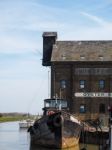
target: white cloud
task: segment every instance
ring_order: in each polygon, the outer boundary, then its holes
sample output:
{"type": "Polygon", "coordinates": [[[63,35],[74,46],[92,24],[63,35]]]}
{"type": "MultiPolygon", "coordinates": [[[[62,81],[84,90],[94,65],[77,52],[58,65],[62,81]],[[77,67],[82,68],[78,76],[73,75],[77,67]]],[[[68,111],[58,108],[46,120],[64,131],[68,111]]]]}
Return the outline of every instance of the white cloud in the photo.
{"type": "Polygon", "coordinates": [[[82,12],[81,13],[82,15],[90,19],[90,20],[95,22],[101,26],[105,28],[107,28],[112,29],[112,22],[110,22],[106,21],[101,18],[94,15],[88,14],[90,13],[82,12]]]}
{"type": "Polygon", "coordinates": [[[106,21],[103,19],[97,16],[93,15],[92,15],[89,13],[84,12],[80,12],[81,16],[83,16],[87,18],[88,18],[88,22],[87,21],[86,19],[86,25],[82,26],[84,25],[82,24],[76,27],[76,26],[73,25],[75,24],[68,24],[68,28],[66,28],[65,32],[64,30],[60,31],[60,39],[63,40],[112,40],[112,22],[106,21]],[[93,23],[93,26],[89,26],[89,24],[88,23],[93,23]]]}
{"type": "Polygon", "coordinates": [[[66,11],[62,9],[49,7],[44,5],[41,5],[37,2],[35,3],[31,1],[31,3],[29,3],[29,2],[23,5],[23,2],[20,2],[18,6],[15,2],[12,7],[4,6],[4,9],[0,10],[0,30],[1,28],[5,30],[10,29],[16,29],[33,30],[31,31],[37,30],[41,28],[41,30],[47,28],[56,28],[64,25],[59,21],[58,22],[57,18],[61,13],[65,13],[66,11]]]}
{"type": "Polygon", "coordinates": [[[108,24],[100,18],[98,17],[85,12],[81,12],[82,15],[97,23],[103,26],[106,24],[108,24]]]}
{"type": "Polygon", "coordinates": [[[44,87],[47,87],[47,81],[46,79],[36,80],[4,80],[0,80],[0,89],[1,93],[0,98],[1,96],[0,101],[1,105],[0,106],[0,112],[24,112],[35,113],[42,112],[43,103],[43,99],[45,99],[47,97],[48,93],[47,89],[44,87]],[[44,96],[43,94],[44,92],[44,96]]]}
{"type": "Polygon", "coordinates": [[[39,79],[40,77],[40,80],[43,76],[43,72],[45,73],[46,71],[44,67],[42,67],[41,62],[42,64],[41,60],[30,59],[26,60],[21,60],[23,59],[15,60],[15,58],[12,62],[11,60],[4,62],[0,63],[1,64],[0,69],[0,78],[5,80],[8,79],[15,79],[13,80],[17,79],[15,80],[21,79],[25,79],[23,80],[29,79],[29,80],[34,78],[35,79],[39,79]]]}
{"type": "Polygon", "coordinates": [[[42,22],[37,22],[31,23],[25,26],[26,25],[22,26],[22,29],[27,30],[38,31],[51,30],[57,30],[55,29],[62,30],[65,26],[65,24],[63,23],[61,23],[57,21],[58,22],[54,22],[48,21],[50,22],[46,21],[40,21],[42,22]]]}
{"type": "Polygon", "coordinates": [[[71,26],[71,30],[68,31],[67,29],[66,32],[62,31],[60,33],[60,40],[77,40],[75,41],[80,40],[112,40],[112,29],[108,28],[100,27],[86,27],[86,28],[84,27],[80,28],[73,32],[73,28],[71,26]]]}
{"type": "Polygon", "coordinates": [[[65,26],[65,24],[59,20],[58,20],[57,16],[61,15],[60,14],[65,12],[63,9],[53,8],[43,5],[41,5],[37,2],[32,1],[28,1],[28,3],[25,3],[22,1],[16,3],[13,1],[12,3],[6,2],[8,3],[3,3],[2,7],[0,10],[0,51],[9,52],[15,51],[18,52],[27,51],[31,49],[42,49],[42,37],[38,37],[40,36],[40,32],[46,31],[50,30],[49,31],[63,30],[65,26]],[[38,35],[39,32],[39,36],[38,35]],[[36,35],[37,33],[37,37],[36,35]]]}
{"type": "Polygon", "coordinates": [[[35,38],[33,42],[33,39],[31,40],[24,37],[17,36],[7,35],[3,35],[1,36],[0,37],[0,51],[2,52],[6,52],[4,51],[9,52],[18,52],[18,53],[27,51],[31,50],[29,51],[36,49],[41,49],[42,46],[41,43],[37,42],[35,42],[35,38]]]}

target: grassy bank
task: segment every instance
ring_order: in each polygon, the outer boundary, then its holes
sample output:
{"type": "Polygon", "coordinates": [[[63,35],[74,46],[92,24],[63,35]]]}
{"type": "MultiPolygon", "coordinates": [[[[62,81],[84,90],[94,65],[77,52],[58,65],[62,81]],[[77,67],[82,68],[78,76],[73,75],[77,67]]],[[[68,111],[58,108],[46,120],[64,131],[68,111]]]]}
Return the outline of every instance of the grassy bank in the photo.
{"type": "Polygon", "coordinates": [[[0,117],[0,123],[3,122],[18,121],[22,120],[27,119],[27,117],[19,116],[2,116],[4,117],[0,117]]]}

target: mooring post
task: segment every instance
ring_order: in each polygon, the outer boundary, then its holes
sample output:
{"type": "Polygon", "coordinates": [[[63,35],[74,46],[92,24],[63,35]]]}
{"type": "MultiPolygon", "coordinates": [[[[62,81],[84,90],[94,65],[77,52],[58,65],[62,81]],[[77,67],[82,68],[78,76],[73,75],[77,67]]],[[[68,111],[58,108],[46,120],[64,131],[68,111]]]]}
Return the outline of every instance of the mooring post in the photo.
{"type": "Polygon", "coordinates": [[[112,150],[112,113],[111,111],[110,118],[110,132],[109,130],[110,134],[110,150],[112,150]]]}
{"type": "Polygon", "coordinates": [[[109,106],[109,150],[112,150],[112,106],[109,106]]]}

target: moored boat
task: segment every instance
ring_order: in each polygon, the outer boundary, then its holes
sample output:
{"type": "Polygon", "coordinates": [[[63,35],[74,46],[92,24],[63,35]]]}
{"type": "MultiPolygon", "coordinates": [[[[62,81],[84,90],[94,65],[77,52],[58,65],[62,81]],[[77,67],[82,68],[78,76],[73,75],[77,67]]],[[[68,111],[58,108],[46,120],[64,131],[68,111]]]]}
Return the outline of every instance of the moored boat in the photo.
{"type": "Polygon", "coordinates": [[[28,130],[30,133],[31,141],[31,145],[38,145],[46,147],[57,148],[61,149],[62,148],[68,148],[76,146],[79,144],[79,139],[82,126],[81,125],[80,121],[75,117],[70,114],[67,110],[67,102],[66,100],[58,99],[45,99],[44,102],[44,109],[43,117],[38,120],[35,121],[33,126],[28,129],[28,130]]]}
{"type": "Polygon", "coordinates": [[[33,125],[34,121],[35,120],[26,119],[28,120],[21,120],[19,123],[19,128],[28,128],[33,125]]]}

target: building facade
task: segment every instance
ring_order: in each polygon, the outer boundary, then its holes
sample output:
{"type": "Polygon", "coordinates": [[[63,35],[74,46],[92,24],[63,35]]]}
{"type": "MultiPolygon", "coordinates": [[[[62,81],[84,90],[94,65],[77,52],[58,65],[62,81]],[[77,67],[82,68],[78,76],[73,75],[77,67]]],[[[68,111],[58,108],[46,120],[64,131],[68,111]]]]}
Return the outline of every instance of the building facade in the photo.
{"type": "Polygon", "coordinates": [[[78,116],[81,120],[88,119],[95,119],[100,118],[102,119],[106,117],[108,121],[108,107],[112,105],[112,41],[57,41],[57,33],[55,32],[46,32],[44,33],[43,34],[43,66],[51,66],[51,98],[56,97],[60,98],[67,99],[68,103],[69,111],[74,114],[78,116]]]}

